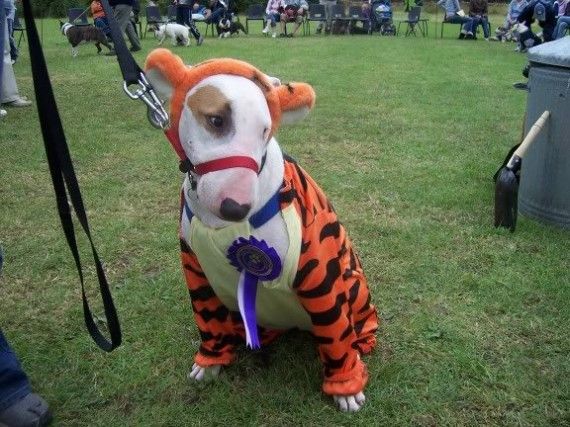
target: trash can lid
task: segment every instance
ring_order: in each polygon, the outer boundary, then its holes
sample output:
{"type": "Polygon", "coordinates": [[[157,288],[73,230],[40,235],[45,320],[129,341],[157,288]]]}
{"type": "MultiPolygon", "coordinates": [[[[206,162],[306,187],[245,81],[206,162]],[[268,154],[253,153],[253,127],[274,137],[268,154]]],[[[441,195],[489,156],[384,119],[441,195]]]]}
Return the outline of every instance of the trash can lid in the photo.
{"type": "Polygon", "coordinates": [[[528,60],[532,62],[561,67],[570,68],[570,37],[563,37],[559,39],[538,45],[529,49],[528,54],[528,60]]]}

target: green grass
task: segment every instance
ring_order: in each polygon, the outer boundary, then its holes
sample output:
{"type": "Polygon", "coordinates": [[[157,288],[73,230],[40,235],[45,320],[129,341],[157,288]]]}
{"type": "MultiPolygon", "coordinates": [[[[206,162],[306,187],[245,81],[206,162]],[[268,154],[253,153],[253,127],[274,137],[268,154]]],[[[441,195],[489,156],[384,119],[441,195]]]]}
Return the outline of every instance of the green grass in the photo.
{"type": "MultiPolygon", "coordinates": [[[[520,216],[516,233],[492,227],[494,188],[491,177],[519,135],[527,95],[510,87],[520,79],[525,57],[515,53],[511,44],[457,41],[454,27],[443,40],[431,38],[317,37],[276,40],[255,35],[226,40],[207,39],[202,47],[175,48],[188,64],[214,57],[231,56],[250,62],[285,81],[305,81],[315,86],[317,106],[304,123],[281,129],[277,137],[285,151],[296,157],[328,193],[360,252],[378,310],[384,319],[376,352],[367,359],[370,375],[365,408],[356,415],[340,414],[320,392],[321,372],[313,345],[307,335],[290,333],[271,347],[269,361],[242,350],[238,362],[216,383],[198,387],[185,380],[199,343],[179,265],[177,231],[179,174],[176,158],[163,135],[147,124],[144,107],[124,96],[116,59],[96,56],[92,46],[81,46],[79,56],[73,60],[55,21],[44,22],[44,48],[59,107],[98,249],[105,263],[124,332],[124,344],[112,354],[103,354],[90,340],[83,325],[77,276],[59,224],[35,109],[10,110],[0,132],[0,241],[6,253],[4,273],[0,280],[0,324],[20,356],[35,389],[49,400],[58,426],[191,425],[369,425],[570,425],[569,265],[570,233],[520,216]]],[[[30,97],[33,93],[27,52],[15,67],[21,91],[30,97]]],[[[89,293],[95,312],[101,314],[92,267],[87,269],[89,293]]],[[[136,57],[140,64],[156,42],[148,37],[136,57]]]]}

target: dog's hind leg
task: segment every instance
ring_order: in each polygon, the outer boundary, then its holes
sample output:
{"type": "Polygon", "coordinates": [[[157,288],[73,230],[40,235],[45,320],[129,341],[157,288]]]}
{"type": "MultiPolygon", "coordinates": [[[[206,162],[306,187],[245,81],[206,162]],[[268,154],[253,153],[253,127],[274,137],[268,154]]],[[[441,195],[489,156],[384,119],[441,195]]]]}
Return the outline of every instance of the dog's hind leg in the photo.
{"type": "Polygon", "coordinates": [[[95,43],[95,45],[97,49],[97,54],[100,54],[102,50],[99,42],[95,43]]]}

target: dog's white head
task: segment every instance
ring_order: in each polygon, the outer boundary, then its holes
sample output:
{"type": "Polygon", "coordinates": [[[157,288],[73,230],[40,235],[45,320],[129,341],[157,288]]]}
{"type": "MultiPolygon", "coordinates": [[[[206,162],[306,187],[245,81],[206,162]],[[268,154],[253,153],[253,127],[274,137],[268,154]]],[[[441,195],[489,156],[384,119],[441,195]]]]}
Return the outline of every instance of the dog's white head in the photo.
{"type": "Polygon", "coordinates": [[[161,38],[163,37],[166,30],[166,24],[161,24],[157,26],[156,25],[154,32],[154,36],[157,38],[161,38]]]}
{"type": "Polygon", "coordinates": [[[260,173],[269,145],[277,143],[272,137],[281,122],[294,122],[306,116],[314,104],[315,94],[309,85],[301,83],[281,85],[279,80],[270,78],[249,64],[231,59],[210,60],[192,67],[185,66],[180,58],[165,49],[158,49],[150,53],[146,63],[147,76],[157,91],[170,101],[171,128],[166,133],[181,159],[187,159],[195,166],[197,183],[196,192],[201,205],[209,212],[221,219],[231,221],[242,221],[258,207],[258,195],[261,182],[260,173]]]}
{"type": "Polygon", "coordinates": [[[67,35],[67,30],[68,32],[69,28],[73,27],[73,25],[69,23],[64,23],[60,21],[60,29],[63,35],[67,35]]]}
{"type": "Polygon", "coordinates": [[[224,18],[219,21],[218,26],[221,29],[225,30],[229,30],[231,26],[231,20],[227,18],[224,18]]]}

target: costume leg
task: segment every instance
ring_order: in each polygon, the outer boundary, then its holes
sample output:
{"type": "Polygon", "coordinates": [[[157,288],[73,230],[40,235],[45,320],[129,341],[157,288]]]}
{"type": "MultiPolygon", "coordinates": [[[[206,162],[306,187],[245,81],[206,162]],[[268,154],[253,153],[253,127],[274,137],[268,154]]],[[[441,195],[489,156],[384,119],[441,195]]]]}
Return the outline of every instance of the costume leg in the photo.
{"type": "Polygon", "coordinates": [[[235,357],[235,346],[244,341],[245,334],[239,313],[231,312],[220,300],[215,294],[200,266],[197,258],[185,242],[181,240],[181,258],[185,277],[190,296],[195,319],[202,341],[198,352],[195,357],[195,362],[202,367],[206,367],[214,365],[229,365],[235,357]]]}
{"type": "Polygon", "coordinates": [[[308,247],[301,255],[298,272],[294,285],[299,300],[310,316],[319,354],[324,367],[323,391],[330,395],[355,395],[363,390],[368,378],[365,365],[360,359],[359,351],[370,351],[376,340],[372,336],[377,327],[376,312],[368,300],[368,291],[365,280],[343,226],[339,222],[332,210],[316,215],[314,224],[305,231],[303,246],[308,247]]]}

